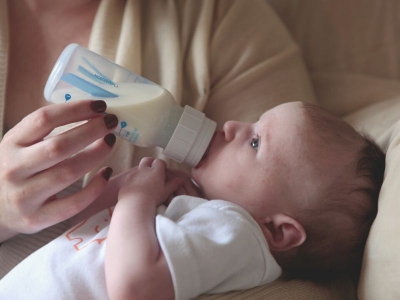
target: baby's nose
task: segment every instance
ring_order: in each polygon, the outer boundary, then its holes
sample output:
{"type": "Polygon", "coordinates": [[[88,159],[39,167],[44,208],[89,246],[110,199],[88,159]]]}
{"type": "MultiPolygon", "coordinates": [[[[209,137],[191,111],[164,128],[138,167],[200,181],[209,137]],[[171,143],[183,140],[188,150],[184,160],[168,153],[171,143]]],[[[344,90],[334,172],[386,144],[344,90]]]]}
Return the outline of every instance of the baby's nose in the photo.
{"type": "Polygon", "coordinates": [[[228,121],[224,124],[223,128],[224,134],[225,132],[225,137],[226,141],[230,142],[231,141],[234,139],[237,131],[237,129],[239,122],[235,121],[228,121]]]}

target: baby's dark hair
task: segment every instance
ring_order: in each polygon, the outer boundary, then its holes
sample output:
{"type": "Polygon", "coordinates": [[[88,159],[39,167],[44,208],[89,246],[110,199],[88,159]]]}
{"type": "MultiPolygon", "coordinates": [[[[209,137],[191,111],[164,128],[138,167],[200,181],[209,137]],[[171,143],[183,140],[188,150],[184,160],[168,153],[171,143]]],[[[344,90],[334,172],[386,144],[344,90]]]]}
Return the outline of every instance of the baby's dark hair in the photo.
{"type": "Polygon", "coordinates": [[[294,276],[312,279],[328,279],[344,271],[350,272],[357,279],[361,268],[364,249],[369,232],[378,210],[378,198],[384,175],[385,163],[385,155],[373,140],[366,136],[359,133],[347,123],[339,118],[320,108],[306,103],[301,103],[306,122],[321,142],[333,147],[356,149],[351,170],[333,183],[321,198],[313,202],[317,204],[298,213],[295,217],[304,227],[307,236],[306,240],[298,249],[296,255],[287,257],[283,256],[278,260],[285,272],[294,276]]]}

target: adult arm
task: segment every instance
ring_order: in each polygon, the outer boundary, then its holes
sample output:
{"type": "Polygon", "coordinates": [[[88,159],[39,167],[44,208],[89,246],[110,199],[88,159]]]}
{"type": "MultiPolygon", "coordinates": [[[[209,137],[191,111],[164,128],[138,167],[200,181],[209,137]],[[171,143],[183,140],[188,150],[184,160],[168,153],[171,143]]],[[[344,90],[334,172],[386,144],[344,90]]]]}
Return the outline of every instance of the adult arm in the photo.
{"type": "Polygon", "coordinates": [[[20,233],[33,233],[67,219],[81,211],[99,196],[104,189],[113,170],[104,168],[100,170],[88,185],[77,193],[60,199],[56,199],[56,194],[76,181],[93,168],[110,153],[115,137],[108,135],[118,123],[116,117],[112,115],[103,115],[106,106],[104,101],[91,101],[87,100],[46,106],[30,114],[5,134],[0,144],[0,242],[20,233]],[[86,120],[88,121],[61,134],[53,136],[48,135],[56,127],[86,120]]]}
{"type": "Polygon", "coordinates": [[[105,266],[107,287],[110,299],[174,299],[174,292],[172,278],[165,258],[158,241],[155,228],[156,207],[167,200],[169,196],[179,189],[183,182],[182,178],[175,177],[169,181],[166,177],[166,163],[159,159],[143,158],[137,169],[133,171],[127,176],[126,181],[119,193],[118,202],[114,210],[107,241],[105,266]]]}

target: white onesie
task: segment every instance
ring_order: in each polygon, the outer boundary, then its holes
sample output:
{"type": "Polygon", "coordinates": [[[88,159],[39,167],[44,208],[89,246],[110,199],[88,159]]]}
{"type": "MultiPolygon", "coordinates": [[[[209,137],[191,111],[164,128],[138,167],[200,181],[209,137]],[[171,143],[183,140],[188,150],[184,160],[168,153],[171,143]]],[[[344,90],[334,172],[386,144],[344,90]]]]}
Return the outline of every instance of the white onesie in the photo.
{"type": "MultiPolygon", "coordinates": [[[[216,293],[246,289],[272,282],[281,275],[281,269],[271,254],[262,232],[257,223],[244,209],[227,201],[217,200],[208,201],[203,199],[186,196],[175,197],[167,208],[160,209],[156,219],[156,228],[158,239],[168,263],[173,281],[176,299],[191,299],[203,293],[216,293]]],[[[0,299],[108,299],[106,289],[104,266],[105,245],[113,209],[107,209],[78,224],[51,242],[32,254],[6,275],[0,282],[0,299]]]]}

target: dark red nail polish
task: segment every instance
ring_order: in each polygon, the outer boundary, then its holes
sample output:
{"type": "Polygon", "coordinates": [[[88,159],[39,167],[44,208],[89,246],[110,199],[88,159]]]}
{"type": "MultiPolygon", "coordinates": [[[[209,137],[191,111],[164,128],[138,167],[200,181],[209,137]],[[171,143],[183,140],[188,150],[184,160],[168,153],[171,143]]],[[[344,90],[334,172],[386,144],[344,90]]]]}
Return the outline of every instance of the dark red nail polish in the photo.
{"type": "Polygon", "coordinates": [[[108,167],[103,171],[102,175],[107,181],[109,180],[113,172],[113,169],[109,167],[108,167]]]}
{"type": "Polygon", "coordinates": [[[107,128],[110,129],[116,127],[118,124],[118,118],[114,115],[112,114],[108,114],[104,116],[104,121],[107,128]]]}
{"type": "Polygon", "coordinates": [[[104,139],[105,143],[110,147],[111,147],[115,144],[116,138],[116,136],[114,134],[110,133],[108,134],[104,137],[104,139]]]}
{"type": "Polygon", "coordinates": [[[90,104],[93,111],[98,113],[102,113],[106,111],[107,106],[105,101],[101,100],[94,100],[96,101],[92,101],[91,104],[90,104]]]}

